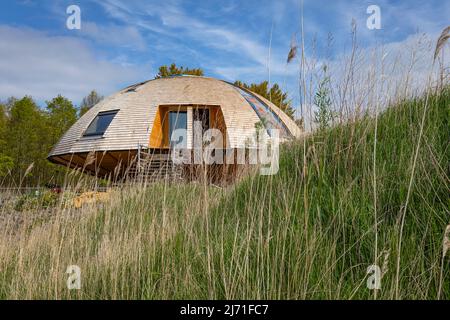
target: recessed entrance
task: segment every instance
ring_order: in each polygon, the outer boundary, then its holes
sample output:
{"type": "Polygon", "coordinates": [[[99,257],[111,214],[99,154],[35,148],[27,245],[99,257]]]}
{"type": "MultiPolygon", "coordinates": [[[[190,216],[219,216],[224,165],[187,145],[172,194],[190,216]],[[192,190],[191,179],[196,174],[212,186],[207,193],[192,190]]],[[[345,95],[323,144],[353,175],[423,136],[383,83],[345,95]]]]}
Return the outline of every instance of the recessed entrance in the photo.
{"type": "Polygon", "coordinates": [[[194,136],[194,128],[195,122],[200,122],[202,130],[201,136],[209,129],[216,129],[220,130],[224,139],[224,148],[226,144],[226,127],[223,115],[220,106],[214,105],[159,105],[156,113],[155,118],[150,136],[150,142],[149,147],[152,149],[167,150],[176,146],[179,148],[192,148],[192,143],[194,136]],[[187,136],[178,134],[174,135],[175,141],[171,141],[173,133],[175,129],[187,129],[187,136]]]}

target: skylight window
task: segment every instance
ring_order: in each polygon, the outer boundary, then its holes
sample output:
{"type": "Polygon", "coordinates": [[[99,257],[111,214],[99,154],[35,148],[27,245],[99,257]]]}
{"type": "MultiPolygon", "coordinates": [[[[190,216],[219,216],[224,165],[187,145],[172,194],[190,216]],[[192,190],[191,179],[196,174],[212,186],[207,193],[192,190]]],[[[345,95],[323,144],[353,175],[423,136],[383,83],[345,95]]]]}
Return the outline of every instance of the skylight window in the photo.
{"type": "Polygon", "coordinates": [[[100,112],[90,124],[84,133],[84,136],[99,136],[103,135],[109,126],[111,122],[115,116],[117,114],[118,110],[114,110],[112,111],[100,112]]]}

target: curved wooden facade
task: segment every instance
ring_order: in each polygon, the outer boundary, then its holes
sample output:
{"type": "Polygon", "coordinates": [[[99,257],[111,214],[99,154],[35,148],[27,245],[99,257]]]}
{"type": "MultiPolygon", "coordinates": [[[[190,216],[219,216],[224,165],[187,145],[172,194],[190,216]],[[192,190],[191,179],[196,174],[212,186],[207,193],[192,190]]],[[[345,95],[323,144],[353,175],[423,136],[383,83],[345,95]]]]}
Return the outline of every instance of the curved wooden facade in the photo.
{"type": "Polygon", "coordinates": [[[179,112],[186,120],[187,134],[186,149],[192,148],[192,134],[194,118],[204,110],[208,110],[208,127],[219,129],[224,135],[224,148],[241,148],[255,133],[255,124],[261,121],[261,112],[266,112],[285,132],[284,138],[299,137],[302,132],[291,118],[273,104],[260,96],[226,82],[212,78],[192,76],[177,76],[152,80],[130,86],[106,98],[86,112],[64,135],[51,151],[48,158],[52,162],[76,168],[81,167],[94,174],[103,175],[111,174],[119,166],[126,168],[142,149],[150,150],[154,153],[165,153],[169,148],[168,129],[169,125],[169,112],[179,112]],[[109,112],[113,112],[113,118],[102,135],[86,135],[87,129],[98,116],[109,112]]]}

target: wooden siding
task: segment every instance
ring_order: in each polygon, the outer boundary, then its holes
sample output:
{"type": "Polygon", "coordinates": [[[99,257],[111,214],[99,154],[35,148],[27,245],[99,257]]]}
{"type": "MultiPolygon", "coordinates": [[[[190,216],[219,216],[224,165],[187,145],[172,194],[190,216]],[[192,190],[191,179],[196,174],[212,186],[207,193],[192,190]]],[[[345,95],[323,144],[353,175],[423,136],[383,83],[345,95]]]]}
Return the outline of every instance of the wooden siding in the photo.
{"type": "MultiPolygon", "coordinates": [[[[93,107],[76,122],[66,133],[50,153],[49,157],[66,154],[79,153],[85,153],[90,151],[125,150],[135,150],[140,145],[149,146],[153,125],[157,119],[158,106],[165,105],[216,105],[221,107],[223,122],[226,126],[229,142],[229,147],[234,148],[242,146],[245,141],[255,135],[255,124],[260,120],[252,108],[233,86],[225,82],[212,78],[188,76],[163,78],[150,81],[125,89],[105,99],[93,107]],[[83,133],[99,112],[120,109],[102,137],[83,137],[83,133]]],[[[293,121],[272,104],[269,104],[286,124],[291,132],[300,131],[293,121]]],[[[160,119],[163,131],[166,119],[160,119]]],[[[188,119],[193,116],[188,114],[188,119]]],[[[169,145],[165,141],[163,145],[169,145]]]]}
{"type": "Polygon", "coordinates": [[[150,138],[150,143],[149,141],[150,148],[161,148],[163,145],[163,133],[162,126],[163,122],[162,120],[161,109],[159,109],[156,114],[151,133],[150,138]]]}

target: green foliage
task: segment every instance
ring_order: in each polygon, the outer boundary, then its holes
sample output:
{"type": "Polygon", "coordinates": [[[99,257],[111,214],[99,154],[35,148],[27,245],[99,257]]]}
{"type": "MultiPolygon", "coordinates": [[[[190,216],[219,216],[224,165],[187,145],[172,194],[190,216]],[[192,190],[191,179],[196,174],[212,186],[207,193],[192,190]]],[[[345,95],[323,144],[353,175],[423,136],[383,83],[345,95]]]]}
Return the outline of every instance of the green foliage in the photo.
{"type": "Polygon", "coordinates": [[[0,178],[5,177],[10,171],[14,165],[12,158],[6,154],[6,141],[7,123],[6,106],[1,104],[0,105],[0,178]]]}
{"type": "Polygon", "coordinates": [[[401,252],[398,246],[400,225],[399,218],[404,206],[425,103],[424,98],[405,101],[388,109],[379,116],[376,137],[374,120],[369,118],[324,130],[284,146],[280,155],[280,171],[274,176],[251,175],[241,179],[235,186],[223,189],[202,184],[168,184],[163,182],[120,189],[110,203],[77,211],[64,207],[53,209],[55,217],[42,228],[20,233],[21,241],[8,235],[2,239],[2,258],[0,262],[0,298],[61,299],[374,299],[374,291],[367,289],[367,267],[375,263],[375,238],[378,242],[378,263],[384,275],[376,299],[395,299],[396,263],[400,256],[399,299],[437,299],[438,285],[442,284],[441,300],[450,300],[450,281],[449,256],[442,257],[443,234],[448,221],[448,165],[450,161],[450,151],[448,147],[450,90],[430,96],[405,223],[401,252]],[[75,262],[83,270],[83,288],[76,292],[67,290],[65,269],[51,268],[56,262],[63,267],[75,262]],[[376,222],[374,200],[377,199],[377,218],[376,222]],[[375,138],[377,142],[376,156],[373,152],[375,138]]]}
{"type": "Polygon", "coordinates": [[[18,197],[15,203],[14,208],[16,211],[20,211],[42,209],[47,209],[53,207],[57,204],[59,198],[59,194],[49,191],[41,192],[37,190],[36,192],[32,192],[24,194],[18,197]]]}
{"type": "MultiPolygon", "coordinates": [[[[449,120],[447,116],[450,93],[448,89],[442,93],[430,97],[424,132],[424,143],[421,147],[408,209],[401,253],[398,248],[399,232],[399,216],[404,206],[411,175],[411,160],[414,156],[425,99],[414,99],[390,108],[379,117],[375,177],[373,173],[373,146],[375,138],[375,124],[371,118],[319,132],[300,143],[294,143],[281,151],[280,170],[276,176],[256,176],[245,180],[218,205],[209,224],[212,228],[209,241],[220,244],[221,251],[211,260],[225,262],[225,266],[213,265],[224,270],[238,270],[236,263],[240,262],[252,271],[242,276],[241,282],[247,284],[236,289],[234,298],[343,299],[351,298],[370,299],[374,295],[365,285],[367,267],[375,262],[374,195],[373,180],[377,180],[378,263],[386,272],[382,280],[382,290],[377,293],[380,299],[394,298],[396,259],[400,256],[400,297],[404,299],[436,299],[439,280],[443,232],[448,222],[448,183],[446,169],[450,160],[450,151],[448,147],[449,120]],[[245,253],[236,258],[236,248],[245,248],[245,253]],[[389,252],[386,261],[383,252],[389,252]],[[306,166],[302,165],[306,156],[306,166]]],[[[444,268],[443,278],[445,297],[450,298],[450,269],[444,268]]],[[[218,297],[226,297],[225,290],[218,297]]]]}
{"type": "Polygon", "coordinates": [[[58,177],[62,179],[66,169],[49,163],[46,159],[51,149],[68,129],[77,119],[77,110],[69,100],[60,95],[46,102],[46,109],[40,108],[31,97],[25,97],[19,100],[12,98],[5,104],[0,106],[0,177],[5,178],[0,181],[5,186],[29,185],[33,186],[42,185],[58,177]],[[33,164],[31,171],[25,177],[24,173],[33,164]]]}
{"type": "Polygon", "coordinates": [[[297,118],[299,119],[295,119],[295,122],[300,129],[304,130],[304,122],[303,118],[297,118]]]}
{"type": "Polygon", "coordinates": [[[290,117],[294,120],[294,115],[295,111],[292,107],[292,100],[288,96],[288,92],[283,92],[277,83],[273,84],[271,88],[269,89],[268,81],[264,81],[258,84],[253,83],[251,84],[247,84],[237,80],[234,84],[238,86],[249,90],[260,95],[273,103],[286,113],[290,117]]]}
{"type": "Polygon", "coordinates": [[[175,63],[172,63],[169,67],[165,65],[159,67],[159,71],[157,75],[156,74],[155,79],[159,78],[172,76],[177,75],[188,75],[203,76],[204,74],[203,70],[200,68],[196,68],[190,69],[186,67],[180,66],[182,67],[177,67],[175,63]]]}
{"type": "Polygon", "coordinates": [[[314,103],[318,110],[314,112],[314,121],[318,126],[319,130],[323,130],[329,127],[333,119],[333,112],[331,108],[332,104],[330,94],[330,79],[328,75],[327,77],[326,70],[326,65],[323,69],[324,76],[322,80],[321,80],[319,84],[318,89],[314,97],[314,103]]]}
{"type": "Polygon", "coordinates": [[[50,101],[47,101],[48,120],[48,124],[50,137],[50,145],[55,145],[65,132],[76,122],[77,118],[77,111],[70,100],[69,100],[59,95],[50,101]]]}
{"type": "Polygon", "coordinates": [[[263,117],[257,122],[256,122],[254,126],[255,126],[256,134],[256,139],[259,140],[260,136],[265,129],[267,125],[267,119],[263,117]]]}
{"type": "Polygon", "coordinates": [[[11,157],[4,154],[0,153],[0,178],[2,178],[6,176],[10,173],[14,166],[14,163],[12,158],[11,157]]]}
{"type": "MultiPolygon", "coordinates": [[[[38,107],[31,97],[25,97],[14,102],[11,107],[6,136],[6,144],[8,155],[14,160],[14,165],[12,178],[17,181],[21,181],[26,170],[35,159],[35,168],[45,168],[46,164],[46,152],[47,150],[45,141],[47,130],[45,113],[38,107]]],[[[37,173],[35,170],[33,174],[37,173]]]]}
{"type": "Polygon", "coordinates": [[[6,111],[6,106],[2,104],[0,104],[0,147],[2,142],[3,144],[6,131],[7,118],[6,111]]]}
{"type": "Polygon", "coordinates": [[[103,100],[103,96],[99,95],[95,90],[92,90],[89,94],[88,96],[84,97],[80,106],[79,113],[80,118],[83,115],[91,108],[102,100],[103,100]]]}

